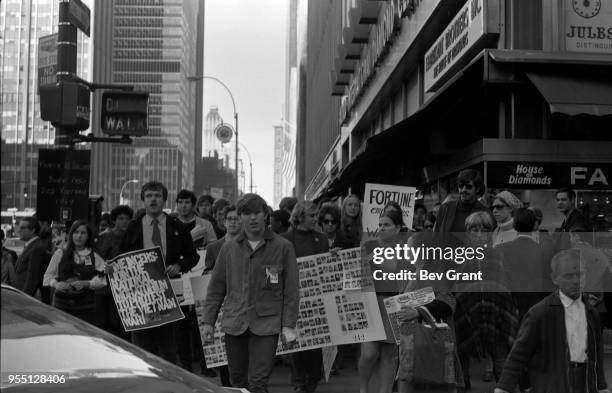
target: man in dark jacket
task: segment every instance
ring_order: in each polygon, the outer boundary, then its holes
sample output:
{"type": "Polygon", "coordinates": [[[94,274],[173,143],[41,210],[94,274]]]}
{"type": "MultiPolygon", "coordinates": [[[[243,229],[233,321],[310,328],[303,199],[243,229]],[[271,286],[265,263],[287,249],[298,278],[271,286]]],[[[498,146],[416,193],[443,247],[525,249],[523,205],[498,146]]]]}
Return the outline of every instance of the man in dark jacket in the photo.
{"type": "Polygon", "coordinates": [[[441,205],[434,228],[434,232],[438,232],[447,236],[451,233],[465,232],[465,219],[471,214],[478,211],[485,211],[490,212],[488,208],[478,201],[478,195],[482,193],[483,183],[479,170],[467,169],[460,172],[458,176],[459,200],[447,202],[441,205]]]}
{"type": "Polygon", "coordinates": [[[50,259],[50,255],[47,251],[47,243],[38,237],[40,229],[40,225],[38,221],[35,217],[24,217],[21,221],[19,227],[19,235],[20,239],[26,242],[22,254],[18,257],[15,268],[15,287],[32,296],[41,288],[44,274],[50,259]]]}
{"type": "MultiPolygon", "coordinates": [[[[329,244],[326,235],[318,232],[314,229],[316,225],[318,216],[316,205],[308,201],[300,201],[293,208],[290,221],[293,226],[291,230],[281,235],[294,244],[297,258],[301,257],[329,252],[329,244]]],[[[294,385],[294,389],[299,393],[310,393],[314,392],[322,375],[322,350],[320,348],[310,350],[297,352],[290,355],[291,359],[292,381],[294,385]]]]}
{"type": "Polygon", "coordinates": [[[532,231],[536,223],[536,216],[532,211],[526,208],[518,208],[513,213],[513,225],[518,234],[517,238],[509,242],[501,244],[496,248],[503,256],[504,269],[508,279],[508,285],[519,311],[519,317],[522,318],[530,308],[538,302],[553,289],[550,279],[550,263],[545,260],[543,249],[532,237],[532,231]]]}
{"type": "Polygon", "coordinates": [[[531,308],[524,317],[518,336],[507,359],[495,393],[508,393],[513,392],[522,373],[527,370],[533,393],[608,393],[604,370],[603,344],[598,313],[581,293],[581,279],[584,274],[581,270],[580,251],[576,249],[569,249],[554,255],[552,263],[552,280],[559,289],[531,308]]]}
{"type": "MultiPolygon", "coordinates": [[[[184,225],[175,218],[164,213],[163,208],[167,200],[168,192],[164,185],[154,180],[143,185],[141,192],[141,198],[145,206],[145,213],[138,215],[129,223],[127,232],[122,241],[119,253],[134,251],[158,246],[162,249],[165,265],[163,269],[170,278],[179,277],[179,273],[187,272],[196,265],[199,258],[192,241],[191,235],[184,225]]],[[[132,340],[135,345],[158,355],[171,362],[176,364],[176,348],[174,336],[177,322],[156,327],[132,332],[132,340]]]]}
{"type": "Polygon", "coordinates": [[[285,239],[266,229],[267,203],[257,194],[245,194],[236,205],[243,227],[242,232],[234,239],[224,244],[219,253],[209,284],[205,301],[202,334],[207,343],[213,341],[213,328],[223,303],[221,327],[224,334],[232,387],[245,388],[254,393],[267,393],[267,384],[274,365],[274,360],[280,333],[284,341],[291,342],[298,338],[295,331],[299,305],[298,270],[294,247],[285,239]]]}

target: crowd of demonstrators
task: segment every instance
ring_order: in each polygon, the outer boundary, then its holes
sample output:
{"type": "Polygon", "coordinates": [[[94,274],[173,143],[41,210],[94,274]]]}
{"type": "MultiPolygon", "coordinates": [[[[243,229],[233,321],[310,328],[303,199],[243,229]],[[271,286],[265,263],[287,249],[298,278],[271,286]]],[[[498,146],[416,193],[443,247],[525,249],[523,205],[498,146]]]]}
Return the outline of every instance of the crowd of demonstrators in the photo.
{"type": "MultiPolygon", "coordinates": [[[[296,258],[319,254],[328,252],[329,248],[327,236],[315,230],[318,217],[317,207],[313,202],[307,201],[300,201],[293,208],[290,219],[292,227],[289,231],[280,235],[289,241],[294,247],[296,258]]],[[[299,393],[311,393],[315,391],[323,372],[322,363],[322,350],[319,348],[310,350],[297,352],[290,355],[291,363],[291,379],[295,391],[299,393]]]]}
{"type": "Polygon", "coordinates": [[[266,229],[267,203],[257,194],[245,194],[237,204],[237,211],[243,226],[242,233],[222,246],[213,269],[205,302],[203,334],[207,342],[212,341],[214,325],[222,304],[223,310],[221,325],[225,335],[225,343],[231,382],[234,387],[245,388],[254,393],[267,392],[267,386],[274,364],[279,335],[288,343],[297,339],[296,330],[299,303],[298,270],[294,248],[288,240],[266,229]]]}
{"type": "MultiPolygon", "coordinates": [[[[107,263],[121,253],[159,246],[164,256],[163,270],[171,279],[190,271],[198,262],[197,248],[206,248],[203,274],[210,275],[201,330],[204,342],[210,341],[219,310],[223,307],[222,326],[229,366],[220,368],[221,384],[265,393],[274,364],[278,339],[288,342],[295,341],[299,299],[299,275],[296,258],[361,246],[367,259],[374,248],[398,246],[485,247],[484,259],[475,264],[466,263],[458,269],[464,272],[481,271],[486,279],[459,286],[449,280],[374,281],[375,289],[387,340],[359,344],[358,368],[360,392],[392,392],[396,378],[399,392],[443,392],[470,391],[471,383],[470,367],[473,360],[485,361],[485,372],[497,381],[497,392],[542,391],[581,393],[607,392],[603,368],[600,314],[606,311],[604,294],[612,279],[612,265],[607,255],[594,246],[587,219],[575,208],[576,194],[572,189],[561,189],[555,195],[557,207],[564,217],[557,237],[542,229],[543,213],[537,206],[524,207],[522,201],[507,189],[491,196],[489,207],[483,203],[484,186],[480,171],[469,169],[458,173],[458,198],[450,194],[447,202],[433,205],[430,211],[421,203],[416,203],[412,228],[405,227],[401,207],[393,201],[384,206],[375,240],[366,239],[362,231],[362,210],[360,197],[351,194],[341,201],[300,202],[294,197],[283,198],[278,210],[273,210],[258,194],[245,194],[234,207],[227,201],[181,189],[176,196],[176,216],[163,213],[168,193],[164,185],[155,181],[144,184],[140,193],[144,208],[135,214],[128,206],[116,206],[108,216],[108,226],[101,224],[96,242],[86,221],[76,221],[50,258],[49,236],[43,235],[36,218],[24,218],[19,226],[19,236],[27,244],[19,257],[2,247],[2,280],[34,296],[45,287],[53,288],[52,304],[191,371],[194,358],[200,361],[202,374],[212,377],[215,373],[206,367],[194,306],[183,307],[184,320],[158,327],[125,333],[104,276],[113,268],[107,263]],[[433,319],[447,323],[453,335],[455,383],[445,386],[420,385],[412,379],[414,363],[408,360],[415,343],[402,338],[397,346],[383,302],[387,297],[420,289],[432,285],[437,300],[421,308],[403,307],[401,332],[409,332],[417,321],[433,319]]],[[[315,392],[323,373],[321,348],[289,354],[293,389],[297,392],[315,392]]],[[[391,274],[404,267],[414,271],[445,272],[445,264],[418,260],[413,265],[390,259],[375,267],[391,274]]],[[[342,359],[347,348],[341,347],[333,371],[342,359]]]]}

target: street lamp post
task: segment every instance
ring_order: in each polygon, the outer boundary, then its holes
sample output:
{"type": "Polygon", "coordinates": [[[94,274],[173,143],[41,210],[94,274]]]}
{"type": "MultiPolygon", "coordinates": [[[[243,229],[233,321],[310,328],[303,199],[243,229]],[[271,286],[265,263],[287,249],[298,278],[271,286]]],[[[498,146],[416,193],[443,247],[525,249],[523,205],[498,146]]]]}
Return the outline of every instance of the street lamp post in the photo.
{"type": "Polygon", "coordinates": [[[133,183],[138,184],[140,180],[136,179],[132,179],[123,183],[123,184],[120,190],[119,197],[119,205],[124,205],[123,192],[125,188],[128,184],[133,183]]]}
{"type": "Polygon", "coordinates": [[[253,165],[250,153],[244,144],[240,143],[240,146],[244,149],[247,154],[249,159],[250,171],[250,193],[253,193],[253,165]]]}
{"type": "Polygon", "coordinates": [[[220,84],[228,93],[231,99],[233,107],[235,124],[235,187],[235,197],[237,202],[239,195],[239,180],[238,157],[238,113],[236,110],[236,106],[234,98],[229,88],[222,81],[215,77],[204,75],[198,76],[191,76],[187,77],[187,81],[198,81],[202,80],[207,79],[213,80],[220,84]]]}

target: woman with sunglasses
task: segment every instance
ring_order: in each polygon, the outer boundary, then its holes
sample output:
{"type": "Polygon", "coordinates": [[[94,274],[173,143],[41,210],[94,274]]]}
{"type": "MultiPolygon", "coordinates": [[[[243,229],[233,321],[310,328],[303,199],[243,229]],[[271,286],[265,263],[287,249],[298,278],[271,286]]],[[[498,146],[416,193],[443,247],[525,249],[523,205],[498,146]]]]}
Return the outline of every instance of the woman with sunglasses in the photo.
{"type": "Polygon", "coordinates": [[[54,289],[52,304],[57,308],[90,323],[95,324],[95,290],[108,285],[104,276],[104,261],[100,255],[93,251],[94,245],[93,233],[85,220],[77,220],[72,225],[69,232],[65,248],[59,248],[53,255],[45,275],[50,287],[54,289]]]}
{"type": "Polygon", "coordinates": [[[334,250],[350,248],[352,244],[340,227],[341,212],[339,208],[335,205],[327,203],[322,206],[319,212],[318,217],[319,225],[322,231],[327,237],[330,250],[334,250]]]}
{"type": "Polygon", "coordinates": [[[492,206],[492,212],[496,222],[497,226],[493,232],[492,237],[492,246],[496,247],[501,244],[511,241],[517,238],[518,234],[513,225],[513,220],[512,216],[514,211],[522,206],[522,202],[513,194],[508,191],[502,191],[495,196],[492,206]]]}

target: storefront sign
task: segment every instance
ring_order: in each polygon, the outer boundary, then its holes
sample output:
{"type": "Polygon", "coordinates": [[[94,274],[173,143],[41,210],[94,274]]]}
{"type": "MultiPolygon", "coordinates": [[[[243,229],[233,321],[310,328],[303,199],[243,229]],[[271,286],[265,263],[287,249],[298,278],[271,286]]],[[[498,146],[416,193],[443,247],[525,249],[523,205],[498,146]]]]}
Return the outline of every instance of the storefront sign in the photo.
{"type": "Polygon", "coordinates": [[[365,188],[362,221],[363,230],[369,236],[373,236],[377,235],[379,218],[382,213],[385,206],[392,201],[398,203],[402,209],[404,224],[407,228],[411,228],[413,223],[414,207],[416,196],[416,188],[412,187],[366,183],[365,188]]]}
{"type": "Polygon", "coordinates": [[[565,6],[565,46],[567,51],[578,52],[605,53],[612,53],[612,1],[606,0],[593,0],[587,1],[579,0],[564,0],[565,6]]]}
{"type": "Polygon", "coordinates": [[[399,10],[394,1],[383,3],[381,15],[377,23],[373,28],[370,34],[368,42],[362,51],[361,58],[357,65],[348,87],[348,94],[342,101],[340,109],[340,123],[344,121],[350,110],[358,101],[366,87],[374,75],[377,65],[380,63],[387,53],[388,48],[392,42],[393,34],[400,28],[401,24],[399,10]]]}
{"type": "Polygon", "coordinates": [[[90,168],[90,150],[56,149],[40,149],[38,158],[37,201],[36,211],[38,219],[49,222],[82,219],[86,219],[88,215],[90,168]]]}
{"type": "Polygon", "coordinates": [[[467,59],[470,51],[479,48],[479,44],[487,33],[485,14],[490,1],[478,0],[469,0],[446,28],[430,49],[426,53],[424,58],[425,74],[424,87],[426,92],[436,88],[446,75],[451,75],[450,71],[454,65],[463,59],[467,59]]]}
{"type": "Polygon", "coordinates": [[[120,255],[111,261],[113,272],[107,275],[115,303],[125,331],[131,331],[150,328],[173,322],[184,318],[178,302],[170,282],[163,270],[164,265],[162,251],[158,247],[130,252],[120,255]]]}
{"type": "Polygon", "coordinates": [[[555,189],[566,187],[591,190],[600,189],[612,189],[612,163],[569,163],[547,162],[487,162],[487,186],[491,188],[532,189],[555,189]]]}

